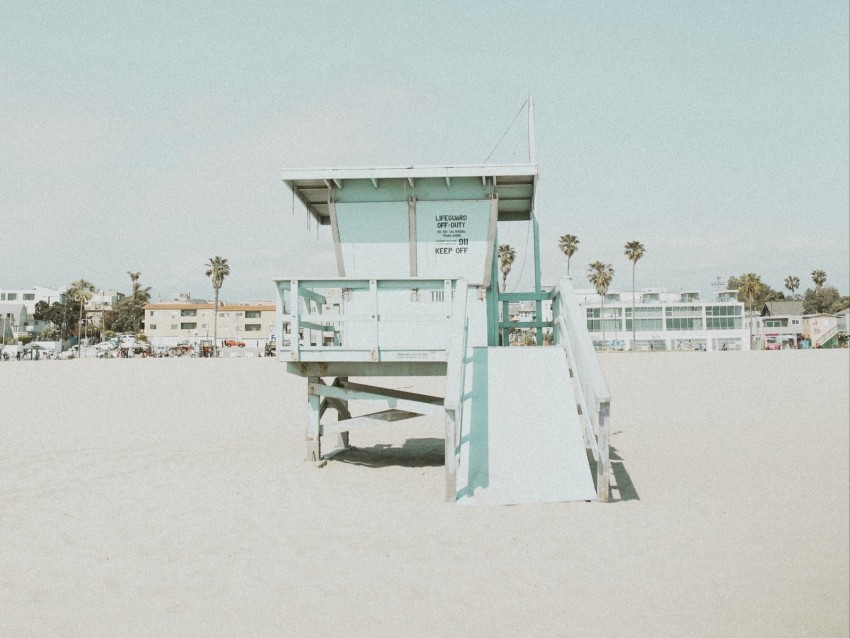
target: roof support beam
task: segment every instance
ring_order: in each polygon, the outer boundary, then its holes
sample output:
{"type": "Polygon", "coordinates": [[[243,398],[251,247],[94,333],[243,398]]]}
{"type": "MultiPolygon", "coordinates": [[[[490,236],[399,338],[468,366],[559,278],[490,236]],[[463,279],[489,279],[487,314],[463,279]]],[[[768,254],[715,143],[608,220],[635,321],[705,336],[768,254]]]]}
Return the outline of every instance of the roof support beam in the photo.
{"type": "Polygon", "coordinates": [[[451,177],[447,176],[445,178],[447,188],[450,188],[451,186],[450,182],[450,178],[451,177]]]}
{"type": "Polygon", "coordinates": [[[377,178],[373,178],[370,178],[373,186],[376,190],[378,187],[378,182],[377,178]]]}
{"type": "Polygon", "coordinates": [[[341,190],[343,189],[342,181],[343,180],[334,178],[333,181],[337,188],[341,190]]]}
{"type": "Polygon", "coordinates": [[[336,259],[337,263],[338,274],[341,278],[345,276],[345,272],[344,261],[342,253],[335,203],[332,197],[329,197],[328,205],[328,209],[332,231],[336,259]]]}
{"type": "Polygon", "coordinates": [[[407,179],[409,184],[411,188],[415,188],[414,178],[412,177],[408,177],[407,179]]]}
{"type": "Polygon", "coordinates": [[[410,197],[408,201],[409,248],[410,258],[410,277],[418,277],[418,261],[417,244],[416,221],[416,198],[410,197]]]}

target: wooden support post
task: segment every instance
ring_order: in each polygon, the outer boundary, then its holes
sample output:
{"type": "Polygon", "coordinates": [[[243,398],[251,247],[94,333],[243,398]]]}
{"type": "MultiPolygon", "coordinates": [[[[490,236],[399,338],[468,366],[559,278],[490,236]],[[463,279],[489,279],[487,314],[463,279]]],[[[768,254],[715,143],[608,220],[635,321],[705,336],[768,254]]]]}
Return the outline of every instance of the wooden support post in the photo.
{"type": "Polygon", "coordinates": [[[445,415],[445,442],[444,446],[445,468],[445,497],[447,502],[456,502],[457,463],[457,443],[456,445],[457,432],[461,425],[458,421],[458,416],[461,410],[446,410],[445,415]]]}
{"type": "MultiPolygon", "coordinates": [[[[535,293],[541,293],[542,289],[541,280],[541,264],[540,253],[539,226],[535,215],[532,212],[532,218],[534,249],[535,275],[535,293]]],[[[542,325],[543,321],[542,310],[542,301],[538,298],[535,302],[535,308],[537,325],[536,332],[536,345],[543,346],[543,330],[542,325]]]]}
{"type": "MultiPolygon", "coordinates": [[[[509,310],[509,301],[502,301],[502,316],[501,320],[504,324],[510,321],[509,310]]],[[[501,346],[510,346],[510,327],[501,328],[502,340],[501,346]]]]}
{"type": "Polygon", "coordinates": [[[306,462],[321,464],[320,419],[320,408],[321,396],[310,391],[311,387],[320,383],[320,377],[308,377],[308,393],[309,417],[306,435],[306,462]]]}
{"type": "MultiPolygon", "coordinates": [[[[351,414],[348,408],[348,401],[341,400],[338,404],[337,411],[339,421],[347,420],[352,418],[351,414]]],[[[349,448],[349,432],[345,431],[338,434],[337,446],[345,449],[349,448]]],[[[336,387],[347,388],[348,384],[348,377],[337,377],[334,381],[332,385],[336,387]]]]}
{"type": "Polygon", "coordinates": [[[372,346],[370,356],[371,362],[376,362],[380,360],[379,339],[379,329],[378,325],[379,319],[377,281],[373,279],[369,281],[369,288],[371,312],[372,336],[372,346]]]}
{"type": "Polygon", "coordinates": [[[597,465],[597,496],[600,502],[605,502],[609,501],[609,484],[610,470],[609,447],[610,421],[610,402],[605,402],[600,404],[599,409],[599,426],[598,439],[599,457],[597,465]]]}

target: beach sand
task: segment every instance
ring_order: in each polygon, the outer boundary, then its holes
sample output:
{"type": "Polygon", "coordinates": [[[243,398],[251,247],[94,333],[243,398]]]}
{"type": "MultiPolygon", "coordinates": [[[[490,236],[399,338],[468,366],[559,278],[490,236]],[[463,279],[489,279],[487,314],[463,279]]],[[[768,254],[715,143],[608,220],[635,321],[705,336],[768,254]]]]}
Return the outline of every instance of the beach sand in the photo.
{"type": "MultiPolygon", "coordinates": [[[[427,417],[351,434],[354,451],[318,470],[303,463],[306,380],[285,374],[285,365],[271,359],[46,361],[0,364],[0,636],[326,636],[336,632],[361,636],[847,636],[850,631],[850,471],[848,350],[815,352],[607,354],[600,357],[612,392],[614,502],[464,508],[443,502],[442,420],[427,417]]],[[[441,393],[440,379],[395,379],[396,386],[441,393]]]]}

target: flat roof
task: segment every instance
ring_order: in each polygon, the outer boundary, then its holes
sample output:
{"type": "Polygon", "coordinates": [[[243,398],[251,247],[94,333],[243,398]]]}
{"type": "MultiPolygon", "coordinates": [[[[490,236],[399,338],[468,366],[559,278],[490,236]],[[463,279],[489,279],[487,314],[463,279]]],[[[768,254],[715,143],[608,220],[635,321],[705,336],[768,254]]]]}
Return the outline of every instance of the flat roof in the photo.
{"type": "MultiPolygon", "coordinates": [[[[498,221],[520,221],[529,220],[533,211],[538,169],[536,164],[484,164],[478,165],[424,166],[351,168],[318,168],[284,169],[281,178],[320,224],[330,224],[328,202],[332,194],[336,197],[343,196],[347,184],[354,182],[361,187],[365,184],[376,191],[391,185],[404,185],[403,192],[420,199],[470,199],[468,189],[458,189],[457,194],[452,196],[452,181],[468,183],[473,180],[480,180],[481,187],[489,193],[491,188],[499,200],[498,221]],[[425,182],[431,186],[438,183],[443,187],[439,195],[424,195],[417,192],[417,182],[425,182]]],[[[386,196],[376,194],[374,201],[388,201],[386,196]]],[[[394,196],[390,200],[404,201],[403,197],[394,196]]]]}

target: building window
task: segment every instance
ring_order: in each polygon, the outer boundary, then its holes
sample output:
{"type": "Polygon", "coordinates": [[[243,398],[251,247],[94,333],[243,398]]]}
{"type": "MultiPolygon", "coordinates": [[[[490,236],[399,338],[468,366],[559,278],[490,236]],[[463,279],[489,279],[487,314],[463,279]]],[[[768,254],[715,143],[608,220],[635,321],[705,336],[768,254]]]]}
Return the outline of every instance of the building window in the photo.
{"type": "Polygon", "coordinates": [[[197,328],[197,323],[191,322],[193,323],[181,323],[180,325],[180,329],[183,330],[193,330],[197,328]]]}
{"type": "Polygon", "coordinates": [[[238,312],[237,311],[236,316],[239,317],[243,316],[243,313],[242,312],[238,312]]]}
{"type": "Polygon", "coordinates": [[[706,329],[711,330],[718,330],[741,329],[742,325],[741,306],[731,305],[727,306],[706,306],[706,329]]]}
{"type": "Polygon", "coordinates": [[[8,293],[7,298],[10,301],[16,300],[17,298],[17,293],[8,293]]]}
{"type": "Polygon", "coordinates": [[[24,293],[23,296],[23,300],[26,301],[32,301],[36,298],[34,293],[24,293]]]}
{"type": "Polygon", "coordinates": [[[150,326],[149,326],[151,330],[156,330],[156,325],[154,324],[150,324],[150,326]]]}
{"type": "Polygon", "coordinates": [[[176,324],[171,324],[171,330],[176,330],[178,329],[178,325],[176,324]]]}
{"type": "Polygon", "coordinates": [[[151,310],[150,312],[149,310],[149,316],[153,317],[155,311],[151,310]]]}
{"type": "Polygon", "coordinates": [[[192,317],[197,315],[197,310],[195,309],[185,309],[181,310],[181,316],[186,317],[192,317]]]}
{"type": "MultiPolygon", "coordinates": [[[[605,308],[604,315],[604,327],[605,331],[614,331],[621,330],[621,308],[605,308]]],[[[587,308],[587,328],[589,332],[602,332],[602,327],[601,314],[602,308],[587,308]]]]}
{"type": "MultiPolygon", "coordinates": [[[[651,306],[647,307],[635,307],[636,327],[636,331],[659,331],[663,330],[663,308],[659,306],[651,306]]],[[[627,332],[632,330],[632,307],[625,307],[626,328],[627,332]]]]}
{"type": "Polygon", "coordinates": [[[261,331],[261,324],[245,324],[244,329],[245,332],[257,332],[261,331]]]}
{"type": "Polygon", "coordinates": [[[248,319],[257,319],[261,318],[261,312],[259,311],[246,311],[245,314],[245,318],[248,319]]]}

